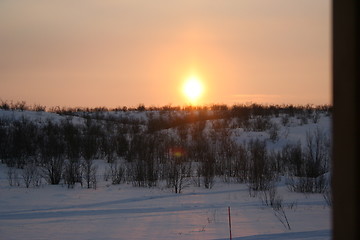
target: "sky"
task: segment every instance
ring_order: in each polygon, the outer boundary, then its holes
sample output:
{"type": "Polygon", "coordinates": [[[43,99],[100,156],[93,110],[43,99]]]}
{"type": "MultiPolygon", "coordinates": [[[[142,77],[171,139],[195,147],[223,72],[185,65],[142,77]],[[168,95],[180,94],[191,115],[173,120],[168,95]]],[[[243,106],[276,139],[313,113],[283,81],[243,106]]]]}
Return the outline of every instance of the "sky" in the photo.
{"type": "Polygon", "coordinates": [[[310,104],[319,105],[332,103],[331,88],[331,0],[184,0],[178,1],[158,0],[0,0],[0,101],[25,101],[29,104],[39,104],[47,106],[88,107],[104,106],[109,107],[147,105],[145,106],[183,105],[194,104],[198,105],[258,103],[263,104],[310,104]],[[183,86],[187,79],[196,77],[203,87],[202,93],[194,103],[183,92],[183,86]]]}

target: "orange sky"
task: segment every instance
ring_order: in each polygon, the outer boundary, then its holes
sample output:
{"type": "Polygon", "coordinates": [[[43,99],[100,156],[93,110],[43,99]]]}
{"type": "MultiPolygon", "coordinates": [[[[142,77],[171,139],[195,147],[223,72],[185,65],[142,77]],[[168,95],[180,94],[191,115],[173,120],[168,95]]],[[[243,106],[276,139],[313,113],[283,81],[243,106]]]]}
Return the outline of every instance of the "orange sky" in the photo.
{"type": "Polygon", "coordinates": [[[195,74],[202,80],[205,90],[197,104],[225,103],[229,104],[254,102],[276,104],[331,104],[331,65],[330,0],[225,0],[184,0],[180,1],[158,0],[51,0],[0,0],[0,100],[25,100],[29,105],[34,103],[50,106],[81,106],[86,107],[105,106],[109,107],[147,105],[145,106],[182,105],[189,103],[182,93],[182,85],[187,77],[195,74]]]}

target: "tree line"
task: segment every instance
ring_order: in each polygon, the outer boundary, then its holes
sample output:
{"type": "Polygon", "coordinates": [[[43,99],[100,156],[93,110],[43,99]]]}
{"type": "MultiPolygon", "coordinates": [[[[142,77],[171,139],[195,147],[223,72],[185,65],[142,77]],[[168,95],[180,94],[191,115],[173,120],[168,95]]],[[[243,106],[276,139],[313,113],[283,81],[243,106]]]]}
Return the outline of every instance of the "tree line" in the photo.
{"type": "Polygon", "coordinates": [[[21,169],[21,177],[26,187],[39,185],[42,178],[50,184],[64,183],[71,187],[78,183],[87,187],[97,188],[98,170],[94,163],[94,159],[102,159],[109,164],[103,175],[104,179],[114,184],[126,182],[142,187],[155,187],[162,181],[177,194],[190,184],[210,188],[215,184],[215,176],[227,182],[247,183],[250,191],[262,191],[270,188],[272,183],[280,176],[285,175],[289,176],[287,182],[290,190],[304,192],[324,192],[329,184],[323,174],[329,172],[330,164],[330,139],[321,128],[307,133],[305,145],[291,143],[276,152],[267,147],[268,142],[279,140],[279,125],[271,120],[274,116],[279,118],[285,127],[295,118],[299,124],[316,123],[321,115],[331,115],[331,107],[293,107],[265,106],[252,104],[238,106],[215,105],[211,108],[175,109],[168,107],[159,110],[150,110],[143,108],[136,110],[144,113],[143,118],[124,114],[111,114],[107,111],[69,111],[65,113],[57,113],[66,117],[38,122],[25,118],[17,119],[0,119],[0,160],[9,167],[8,176],[10,185],[16,185],[17,169],[21,169]],[[265,131],[268,135],[268,140],[250,139],[244,142],[236,142],[232,134],[233,130],[240,127],[247,131],[265,131]]]}

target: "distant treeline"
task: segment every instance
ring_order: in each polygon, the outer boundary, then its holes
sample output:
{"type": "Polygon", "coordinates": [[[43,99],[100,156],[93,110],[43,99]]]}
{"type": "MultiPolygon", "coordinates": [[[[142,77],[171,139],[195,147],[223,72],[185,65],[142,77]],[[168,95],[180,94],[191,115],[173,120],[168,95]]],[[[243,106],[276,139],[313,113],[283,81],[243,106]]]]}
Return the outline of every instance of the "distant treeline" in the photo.
{"type": "Polygon", "coordinates": [[[229,111],[233,112],[244,111],[251,111],[252,114],[264,115],[265,114],[284,113],[293,114],[305,111],[319,110],[323,111],[332,112],[332,105],[314,105],[310,104],[304,105],[294,105],[290,104],[276,105],[265,105],[253,103],[251,104],[235,104],[231,106],[224,104],[216,104],[200,106],[194,106],[190,105],[186,106],[175,106],[167,105],[159,107],[155,106],[145,106],[144,104],[140,104],[136,107],[129,107],[125,106],[113,108],[109,108],[104,106],[91,108],[87,107],[61,107],[59,106],[47,108],[46,106],[38,104],[29,105],[24,101],[15,101],[17,102],[0,100],[0,109],[7,110],[32,111],[42,112],[46,111],[65,115],[67,114],[71,115],[80,112],[94,113],[97,112],[116,112],[120,111],[124,112],[131,111],[192,111],[196,110],[205,111],[211,110],[212,111],[229,111]]]}

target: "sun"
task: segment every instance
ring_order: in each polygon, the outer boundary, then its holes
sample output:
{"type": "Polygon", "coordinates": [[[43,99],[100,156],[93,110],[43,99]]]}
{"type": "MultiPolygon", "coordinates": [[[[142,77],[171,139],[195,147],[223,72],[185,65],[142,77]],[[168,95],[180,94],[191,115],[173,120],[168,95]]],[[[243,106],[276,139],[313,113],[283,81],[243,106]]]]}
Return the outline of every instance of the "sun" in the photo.
{"type": "Polygon", "coordinates": [[[192,104],[196,103],[200,96],[202,95],[203,91],[203,86],[201,82],[198,77],[194,76],[190,76],[192,77],[187,78],[183,87],[183,92],[187,98],[192,104]]]}

